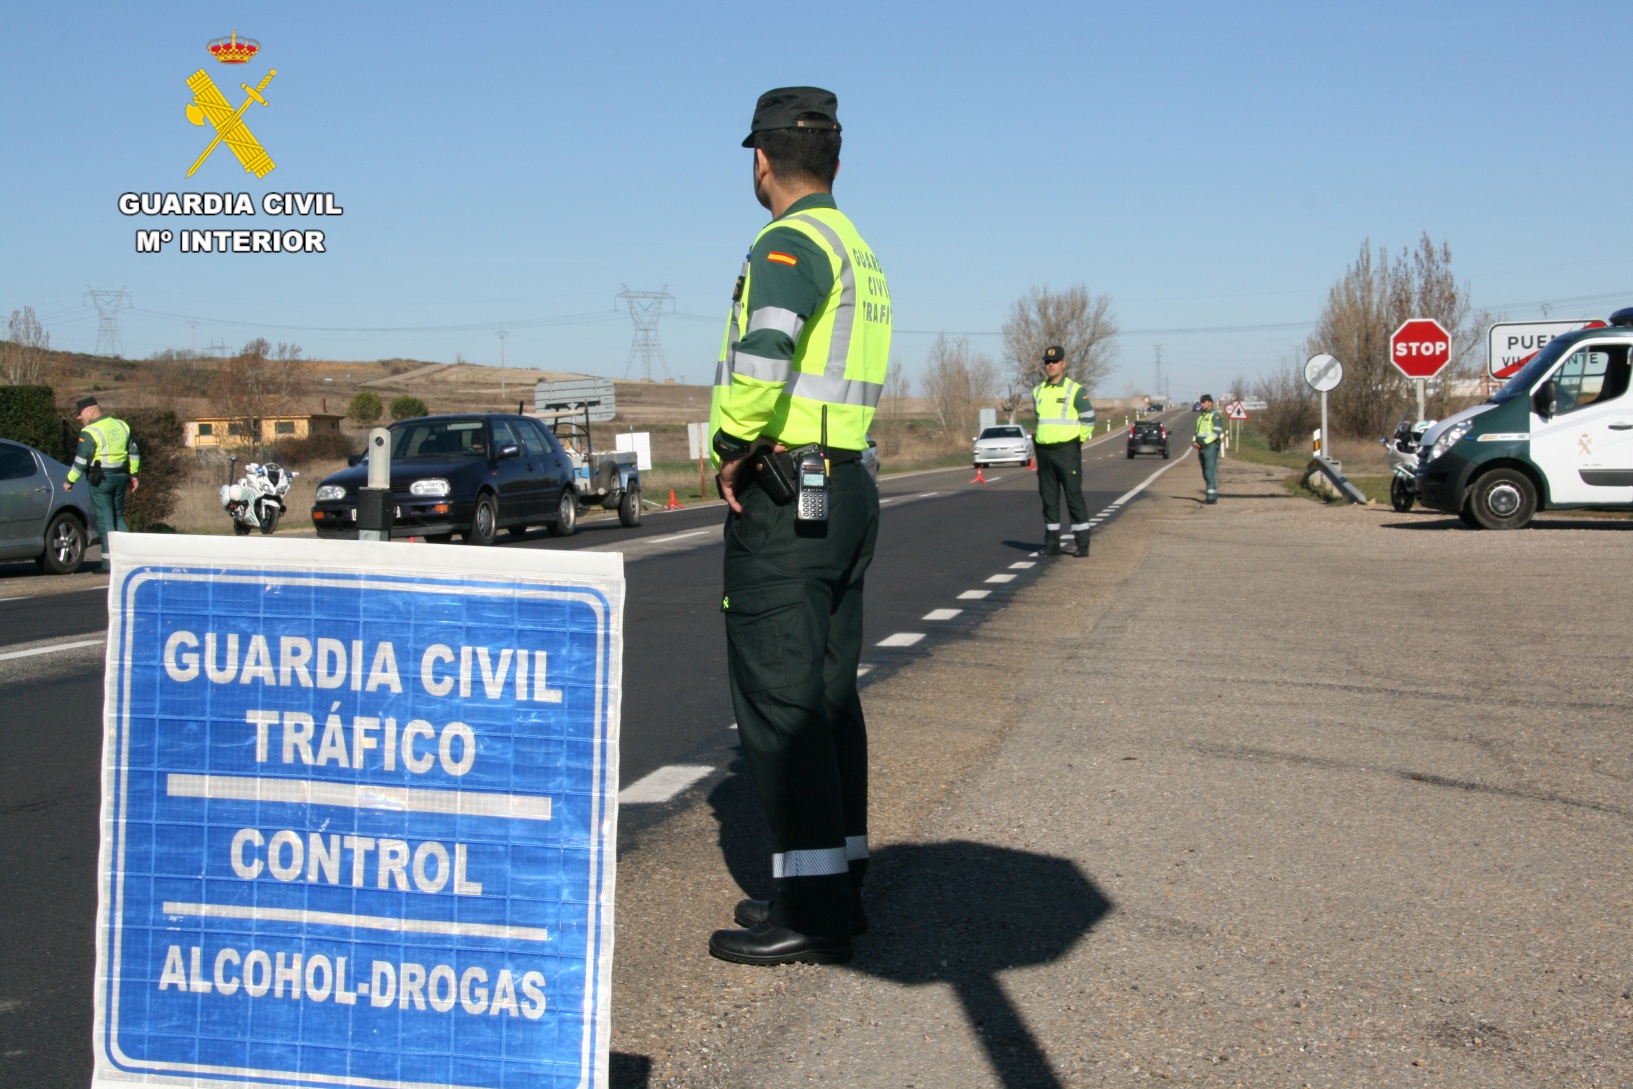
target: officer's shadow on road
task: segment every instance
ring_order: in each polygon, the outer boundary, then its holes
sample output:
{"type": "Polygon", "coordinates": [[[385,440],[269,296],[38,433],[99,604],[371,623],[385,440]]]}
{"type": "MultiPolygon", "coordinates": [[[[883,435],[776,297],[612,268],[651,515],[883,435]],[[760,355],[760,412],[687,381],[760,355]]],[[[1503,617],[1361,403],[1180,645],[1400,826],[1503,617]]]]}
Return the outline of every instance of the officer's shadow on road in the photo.
{"type": "MultiPolygon", "coordinates": [[[[966,841],[889,846],[877,851],[870,860],[868,902],[872,928],[858,940],[853,970],[906,986],[948,984],[954,991],[1006,1089],[1054,1089],[1062,1084],[1048,1061],[1045,1045],[1034,1036],[997,977],[999,972],[1058,961],[1108,913],[1112,905],[1105,895],[1068,859],[966,841]]],[[[770,896],[769,842],[752,784],[740,767],[714,790],[709,799],[720,822],[720,844],[731,873],[748,896],[770,896]]]]}

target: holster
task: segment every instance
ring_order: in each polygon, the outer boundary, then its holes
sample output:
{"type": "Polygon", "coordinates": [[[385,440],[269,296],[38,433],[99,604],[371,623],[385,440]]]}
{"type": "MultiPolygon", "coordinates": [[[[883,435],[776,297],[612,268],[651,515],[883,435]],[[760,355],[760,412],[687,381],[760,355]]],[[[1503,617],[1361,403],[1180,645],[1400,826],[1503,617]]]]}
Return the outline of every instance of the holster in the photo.
{"type": "Polygon", "coordinates": [[[99,460],[94,460],[87,470],[86,477],[90,484],[94,486],[99,486],[105,481],[105,473],[99,460]]]}

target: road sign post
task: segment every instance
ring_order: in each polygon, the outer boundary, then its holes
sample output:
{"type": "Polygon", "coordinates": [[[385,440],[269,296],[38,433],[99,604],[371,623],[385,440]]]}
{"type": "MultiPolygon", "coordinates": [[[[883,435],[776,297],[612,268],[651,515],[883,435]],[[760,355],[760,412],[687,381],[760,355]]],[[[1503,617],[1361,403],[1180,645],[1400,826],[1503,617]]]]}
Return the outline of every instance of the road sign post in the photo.
{"type": "Polygon", "coordinates": [[[1307,385],[1320,394],[1320,409],[1321,425],[1319,434],[1320,453],[1330,457],[1330,446],[1328,438],[1328,393],[1342,382],[1343,364],[1331,354],[1322,353],[1312,357],[1305,364],[1303,376],[1307,385]]]}
{"type": "Polygon", "coordinates": [[[1414,318],[1402,323],[1390,337],[1390,360],[1402,374],[1416,381],[1417,405],[1417,419],[1422,420],[1425,415],[1425,381],[1439,374],[1450,362],[1451,336],[1438,321],[1426,318],[1414,318]]]}
{"type": "Polygon", "coordinates": [[[624,581],[619,554],[518,552],[344,541],[242,540],[229,549],[201,538],[119,535],[110,589],[92,1089],[126,1086],[443,1087],[606,1086],[624,581]]]}

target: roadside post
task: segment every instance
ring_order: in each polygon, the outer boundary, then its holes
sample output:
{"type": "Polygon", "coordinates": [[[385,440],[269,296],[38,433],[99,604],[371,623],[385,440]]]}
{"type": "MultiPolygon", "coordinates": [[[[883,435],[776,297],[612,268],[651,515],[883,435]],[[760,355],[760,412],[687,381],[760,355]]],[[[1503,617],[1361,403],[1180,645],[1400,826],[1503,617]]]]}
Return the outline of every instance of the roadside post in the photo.
{"type": "Polygon", "coordinates": [[[706,473],[709,444],[708,433],[708,423],[704,422],[687,424],[688,438],[688,457],[697,461],[699,473],[699,499],[706,498],[707,477],[706,473]]]}
{"type": "Polygon", "coordinates": [[[1390,337],[1390,358],[1395,367],[1404,375],[1415,380],[1417,400],[1417,421],[1425,418],[1425,381],[1436,375],[1450,363],[1451,336],[1438,321],[1426,318],[1414,318],[1404,322],[1390,337]]]}
{"type": "Polygon", "coordinates": [[[619,553],[391,547],[390,543],[246,538],[227,551],[204,537],[119,534],[109,592],[92,1087],[277,1085],[289,1089],[608,1086],[624,577],[619,553]]]}
{"type": "Polygon", "coordinates": [[[395,514],[392,502],[390,467],[390,433],[386,428],[371,428],[368,439],[368,484],[360,490],[357,514],[360,541],[389,541],[395,514]]]}
{"type": "Polygon", "coordinates": [[[1343,364],[1331,354],[1322,353],[1311,357],[1305,364],[1303,375],[1307,386],[1320,394],[1320,406],[1321,426],[1318,434],[1319,454],[1329,455],[1328,437],[1328,393],[1342,382],[1343,364]]]}

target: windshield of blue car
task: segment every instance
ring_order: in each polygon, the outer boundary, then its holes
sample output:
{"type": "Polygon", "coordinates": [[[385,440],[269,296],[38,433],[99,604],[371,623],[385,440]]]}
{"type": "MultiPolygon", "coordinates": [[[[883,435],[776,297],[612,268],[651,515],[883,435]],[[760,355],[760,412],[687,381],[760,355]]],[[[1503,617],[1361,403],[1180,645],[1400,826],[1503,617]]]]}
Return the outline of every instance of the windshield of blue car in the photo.
{"type": "Polygon", "coordinates": [[[1502,404],[1516,397],[1528,395],[1540,377],[1548,371],[1576,340],[1569,337],[1555,337],[1515,374],[1490,398],[1489,403],[1502,404]]]}
{"type": "Polygon", "coordinates": [[[995,426],[983,429],[979,436],[979,440],[1000,439],[1024,439],[1024,431],[1018,426],[995,426]]]}
{"type": "Polygon", "coordinates": [[[479,419],[428,420],[409,421],[392,426],[392,459],[480,457],[487,457],[487,442],[484,421],[479,419]]]}

